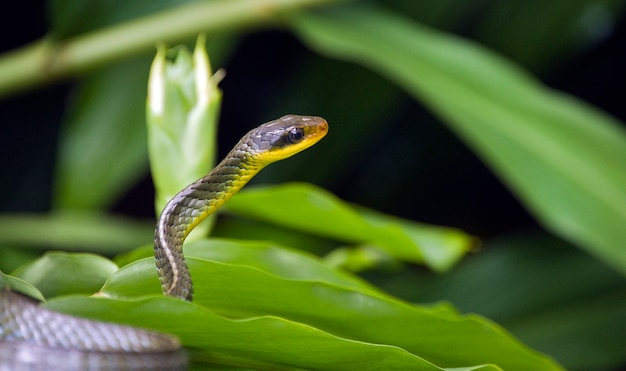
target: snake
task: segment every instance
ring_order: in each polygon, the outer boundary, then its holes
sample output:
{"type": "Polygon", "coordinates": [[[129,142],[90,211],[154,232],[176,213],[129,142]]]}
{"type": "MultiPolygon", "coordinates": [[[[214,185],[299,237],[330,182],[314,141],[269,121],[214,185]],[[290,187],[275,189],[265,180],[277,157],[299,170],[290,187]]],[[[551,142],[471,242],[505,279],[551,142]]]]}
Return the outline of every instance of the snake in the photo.
{"type": "MultiPolygon", "coordinates": [[[[11,289],[6,285],[0,288],[0,371],[17,370],[187,370],[187,356],[180,342],[175,336],[123,325],[80,318],[60,313],[41,307],[36,300],[11,289]]],[[[217,210],[267,165],[292,156],[315,144],[328,133],[328,124],[323,118],[314,116],[287,115],[261,125],[246,134],[214,169],[173,196],[163,209],[156,224],[154,238],[155,263],[161,286],[164,295],[188,301],[193,301],[193,282],[183,254],[183,243],[195,226],[217,210]]]]}

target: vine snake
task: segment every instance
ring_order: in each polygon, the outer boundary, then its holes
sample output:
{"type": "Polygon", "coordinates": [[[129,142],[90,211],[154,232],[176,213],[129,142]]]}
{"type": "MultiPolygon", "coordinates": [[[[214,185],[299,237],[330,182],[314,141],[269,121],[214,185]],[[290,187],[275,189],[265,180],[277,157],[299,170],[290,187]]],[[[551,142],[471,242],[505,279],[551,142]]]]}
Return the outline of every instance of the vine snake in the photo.
{"type": "Polygon", "coordinates": [[[262,125],[246,134],[223,160],[207,175],[186,187],[171,199],[164,208],[155,230],[154,248],[156,264],[164,295],[172,296],[191,301],[193,296],[193,285],[182,251],[183,242],[192,229],[201,221],[214,212],[242,187],[265,166],[275,161],[289,157],[311,146],[321,139],[328,132],[328,126],[325,120],[318,117],[288,115],[262,125]]]}
{"type": "MultiPolygon", "coordinates": [[[[155,369],[169,370],[186,369],[186,356],[178,340],[172,336],[130,327],[78,318],[41,308],[35,300],[5,288],[0,287],[0,371],[11,370],[108,370],[120,370],[155,369]]],[[[186,187],[171,199],[164,208],[155,228],[154,248],[156,265],[164,295],[191,301],[193,296],[193,287],[190,274],[184,258],[182,248],[185,238],[198,223],[214,212],[263,168],[271,163],[291,156],[313,145],[326,135],[329,126],[324,119],[312,116],[287,115],[259,126],[246,134],[220,163],[210,173],[186,187]]]]}

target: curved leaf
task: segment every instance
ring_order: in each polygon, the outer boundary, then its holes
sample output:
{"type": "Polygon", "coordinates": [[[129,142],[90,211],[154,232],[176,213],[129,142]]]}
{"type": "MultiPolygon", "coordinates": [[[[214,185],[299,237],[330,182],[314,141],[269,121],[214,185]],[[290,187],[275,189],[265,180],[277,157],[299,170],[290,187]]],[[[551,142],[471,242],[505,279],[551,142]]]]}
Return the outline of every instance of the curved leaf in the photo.
{"type": "Polygon", "coordinates": [[[249,188],[234,196],[224,208],[229,212],[262,220],[346,242],[365,244],[377,247],[396,258],[412,262],[423,263],[436,270],[443,271],[451,268],[474,244],[474,239],[460,230],[417,223],[349,205],[328,192],[309,184],[299,183],[292,183],[278,186],[249,188]]]}
{"type": "MultiPolygon", "coordinates": [[[[385,295],[357,289],[344,287],[318,280],[295,280],[267,273],[257,268],[215,262],[194,258],[187,258],[194,281],[195,299],[194,304],[209,308],[219,314],[232,319],[246,319],[259,316],[276,316],[308,325],[342,338],[369,343],[390,345],[404,349],[437,365],[456,367],[481,364],[496,364],[506,370],[559,370],[559,366],[551,360],[525,347],[500,327],[483,318],[474,315],[466,316],[460,315],[448,307],[440,306],[432,308],[415,307],[385,295]]],[[[123,268],[112,276],[101,292],[111,297],[124,299],[145,295],[160,295],[160,288],[152,259],[144,259],[123,268]]]]}
{"type": "Polygon", "coordinates": [[[193,242],[185,246],[185,255],[225,263],[256,268],[263,271],[282,278],[294,280],[313,280],[353,289],[381,294],[381,291],[355,276],[330,268],[314,256],[297,250],[291,250],[271,242],[216,239],[206,239],[193,242]]]}
{"type": "Polygon", "coordinates": [[[372,9],[351,7],[349,11],[321,14],[309,13],[290,18],[292,26],[311,47],[331,56],[356,62],[372,68],[394,81],[427,105],[464,138],[520,198],[541,222],[556,233],[582,246],[626,274],[626,227],[626,133],[615,120],[581,102],[549,89],[510,63],[477,46],[423,27],[399,16],[372,9]]]}
{"type": "Polygon", "coordinates": [[[25,281],[15,277],[7,275],[0,271],[0,290],[10,289],[21,293],[41,301],[45,301],[45,299],[41,293],[33,286],[29,283],[25,281]]]}
{"type": "MultiPolygon", "coordinates": [[[[69,298],[48,302],[45,307],[55,310],[96,319],[114,321],[178,335],[185,346],[192,348],[192,361],[213,364],[225,364],[269,370],[305,369],[314,370],[344,370],[349,367],[364,370],[442,370],[428,362],[397,347],[386,345],[372,344],[341,338],[303,324],[276,317],[269,316],[240,320],[233,320],[222,317],[198,305],[170,298],[159,297],[130,301],[125,301],[102,298],[69,298]]],[[[491,370],[500,370],[496,367],[487,365],[470,369],[491,370]]]]}

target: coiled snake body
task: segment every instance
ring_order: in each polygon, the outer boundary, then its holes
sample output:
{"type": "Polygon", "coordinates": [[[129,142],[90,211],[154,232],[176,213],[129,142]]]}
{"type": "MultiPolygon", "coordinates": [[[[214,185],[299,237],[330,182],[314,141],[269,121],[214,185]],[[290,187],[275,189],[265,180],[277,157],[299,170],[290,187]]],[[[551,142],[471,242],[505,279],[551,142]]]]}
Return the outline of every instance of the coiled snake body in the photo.
{"type": "MultiPolygon", "coordinates": [[[[186,368],[186,358],[177,339],[171,336],[124,326],[82,319],[58,313],[39,307],[35,300],[5,288],[0,288],[0,371],[11,370],[45,370],[52,369],[75,370],[121,370],[153,369],[173,370],[186,368]]],[[[213,169],[209,174],[188,186],[171,199],[162,212],[155,230],[155,261],[164,295],[172,296],[191,301],[193,296],[193,285],[182,251],[183,241],[195,226],[222,205],[266,165],[291,156],[309,147],[326,135],[328,128],[326,121],[320,117],[288,115],[262,125],[246,134],[220,164],[213,169]]]]}

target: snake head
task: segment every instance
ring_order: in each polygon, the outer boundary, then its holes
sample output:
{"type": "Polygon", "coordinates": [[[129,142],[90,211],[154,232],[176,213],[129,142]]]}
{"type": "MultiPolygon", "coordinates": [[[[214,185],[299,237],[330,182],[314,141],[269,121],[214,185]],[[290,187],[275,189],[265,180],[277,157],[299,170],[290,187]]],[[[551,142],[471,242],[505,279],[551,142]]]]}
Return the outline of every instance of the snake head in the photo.
{"type": "Polygon", "coordinates": [[[323,138],[328,133],[328,124],[326,120],[320,117],[310,116],[287,115],[278,119],[264,124],[249,132],[246,141],[250,154],[249,158],[254,160],[255,164],[266,165],[279,160],[287,158],[313,145],[323,138]]]}

